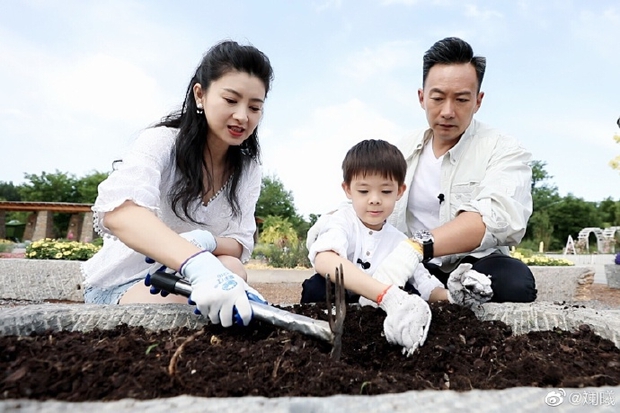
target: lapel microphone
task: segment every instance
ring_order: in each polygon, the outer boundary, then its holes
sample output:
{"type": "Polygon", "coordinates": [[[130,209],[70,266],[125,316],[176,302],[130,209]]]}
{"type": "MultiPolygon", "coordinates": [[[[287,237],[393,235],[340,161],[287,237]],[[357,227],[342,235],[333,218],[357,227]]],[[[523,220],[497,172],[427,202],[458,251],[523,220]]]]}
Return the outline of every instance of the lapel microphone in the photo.
{"type": "Polygon", "coordinates": [[[367,269],[370,268],[371,264],[369,262],[365,262],[358,258],[357,263],[360,264],[363,269],[367,269]]]}
{"type": "Polygon", "coordinates": [[[442,204],[444,202],[445,198],[443,193],[440,193],[437,198],[439,199],[439,203],[442,204]]]}

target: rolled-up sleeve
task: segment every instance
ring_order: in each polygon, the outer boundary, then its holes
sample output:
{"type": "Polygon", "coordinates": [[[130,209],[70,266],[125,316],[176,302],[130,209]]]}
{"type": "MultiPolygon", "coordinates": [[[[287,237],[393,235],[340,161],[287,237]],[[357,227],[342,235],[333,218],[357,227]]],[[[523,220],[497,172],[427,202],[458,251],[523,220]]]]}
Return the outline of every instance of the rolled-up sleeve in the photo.
{"type": "Polygon", "coordinates": [[[317,239],[312,245],[309,252],[309,259],[313,266],[315,261],[316,255],[321,252],[332,251],[346,259],[348,256],[349,245],[347,228],[351,228],[351,223],[347,221],[347,216],[340,211],[336,212],[328,216],[317,239]]]}
{"type": "Polygon", "coordinates": [[[98,187],[98,196],[92,208],[94,215],[94,229],[101,236],[112,235],[103,223],[106,213],[113,210],[128,200],[148,209],[159,215],[161,198],[160,187],[163,172],[169,168],[172,162],[172,149],[175,137],[175,130],[167,128],[154,128],[143,131],[133,143],[128,152],[124,157],[117,170],[113,171],[98,187]]]}
{"type": "Polygon", "coordinates": [[[530,164],[532,155],[515,140],[507,137],[496,146],[491,154],[484,177],[474,190],[470,200],[458,206],[459,211],[478,212],[482,217],[486,230],[481,244],[474,252],[480,251],[499,246],[512,246],[520,243],[525,233],[528,221],[532,213],[531,179],[532,175],[530,164]]]}

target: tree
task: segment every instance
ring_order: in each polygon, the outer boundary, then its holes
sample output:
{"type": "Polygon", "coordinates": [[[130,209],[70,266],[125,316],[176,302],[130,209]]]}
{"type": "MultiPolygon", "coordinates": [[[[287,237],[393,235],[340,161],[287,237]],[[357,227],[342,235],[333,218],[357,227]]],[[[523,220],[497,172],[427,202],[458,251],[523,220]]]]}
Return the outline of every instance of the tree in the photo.
{"type": "Polygon", "coordinates": [[[551,248],[560,250],[570,234],[576,240],[579,233],[584,227],[601,227],[603,223],[595,202],[588,202],[569,194],[560,201],[549,206],[547,210],[550,220],[553,224],[553,231],[554,237],[551,248]]]}
{"type": "MultiPolygon", "coordinates": [[[[25,178],[29,181],[17,188],[22,201],[41,202],[93,203],[96,199],[98,186],[107,176],[107,174],[95,171],[89,175],[79,179],[74,175],[56,170],[54,173],[41,172],[41,175],[31,174],[25,174],[25,178]]],[[[55,237],[58,237],[65,232],[70,220],[70,214],[55,213],[54,216],[54,227],[55,237]]]]}
{"type": "Polygon", "coordinates": [[[549,182],[553,176],[549,175],[545,169],[546,165],[546,162],[535,160],[530,163],[532,170],[532,181],[531,185],[534,210],[543,208],[550,204],[550,203],[557,202],[560,198],[557,187],[549,182]]]}
{"type": "Polygon", "coordinates": [[[264,219],[269,216],[275,216],[287,219],[296,231],[299,239],[304,239],[310,226],[297,212],[295,207],[292,193],[284,188],[284,186],[277,176],[273,175],[263,177],[261,185],[261,193],[257,202],[255,214],[259,217],[264,219]]]}
{"type": "Polygon", "coordinates": [[[526,233],[524,240],[529,240],[533,244],[537,245],[542,240],[546,248],[550,247],[553,240],[552,235],[554,231],[550,221],[548,212],[545,211],[549,206],[561,200],[556,186],[548,182],[553,177],[545,170],[546,162],[535,160],[530,163],[532,170],[532,179],[531,188],[533,204],[533,212],[528,223],[526,233]]]}
{"type": "Polygon", "coordinates": [[[19,187],[17,187],[11,182],[4,182],[0,181],[0,200],[5,201],[21,201],[21,198],[19,194],[19,187]]]}
{"type": "MultiPolygon", "coordinates": [[[[0,182],[0,201],[22,201],[21,197],[19,193],[19,186],[15,186],[12,182],[0,182]]],[[[6,223],[12,220],[16,220],[20,222],[25,223],[28,216],[28,212],[14,211],[8,211],[6,214],[6,223]]]]}
{"type": "Polygon", "coordinates": [[[89,175],[87,175],[76,182],[76,186],[78,197],[80,203],[94,203],[98,194],[98,185],[102,182],[108,177],[108,173],[94,171],[89,175]]]}
{"type": "Polygon", "coordinates": [[[265,218],[268,216],[276,216],[289,219],[296,215],[292,193],[285,190],[284,186],[276,175],[262,177],[261,192],[256,207],[256,214],[258,217],[265,218]]]}
{"type": "Polygon", "coordinates": [[[533,229],[533,241],[540,242],[542,241],[544,246],[548,249],[552,244],[553,225],[550,220],[548,212],[545,210],[539,211],[533,213],[530,219],[530,222],[533,229]]]}
{"type": "Polygon", "coordinates": [[[34,202],[63,202],[78,203],[77,180],[73,174],[69,174],[56,170],[56,173],[50,173],[42,172],[41,175],[31,174],[25,174],[25,178],[29,181],[21,186],[19,190],[22,200],[34,202]]]}
{"type": "Polygon", "coordinates": [[[598,205],[598,209],[602,219],[604,227],[613,226],[620,226],[620,202],[616,202],[610,197],[609,197],[602,201],[598,205]]]}

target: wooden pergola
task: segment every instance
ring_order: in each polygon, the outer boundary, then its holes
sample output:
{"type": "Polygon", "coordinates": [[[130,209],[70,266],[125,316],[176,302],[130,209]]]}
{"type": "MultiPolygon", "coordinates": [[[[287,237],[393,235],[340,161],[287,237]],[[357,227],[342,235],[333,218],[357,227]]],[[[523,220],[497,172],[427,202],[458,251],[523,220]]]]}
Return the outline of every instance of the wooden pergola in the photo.
{"type": "Polygon", "coordinates": [[[67,213],[72,214],[70,220],[65,236],[66,238],[78,241],[89,242],[93,240],[94,234],[92,223],[93,221],[92,204],[69,203],[57,202],[28,202],[0,201],[0,240],[6,237],[6,211],[31,212],[27,220],[23,238],[32,241],[53,237],[53,213],[67,213]]]}

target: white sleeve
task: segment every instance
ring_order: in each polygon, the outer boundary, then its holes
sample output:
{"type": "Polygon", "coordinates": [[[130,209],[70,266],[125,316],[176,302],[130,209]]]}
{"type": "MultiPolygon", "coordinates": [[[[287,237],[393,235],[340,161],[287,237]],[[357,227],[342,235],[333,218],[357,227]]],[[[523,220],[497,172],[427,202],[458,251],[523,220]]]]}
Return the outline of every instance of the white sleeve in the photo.
{"type": "Polygon", "coordinates": [[[109,231],[103,224],[105,213],[113,210],[128,200],[153,211],[159,216],[161,195],[160,186],[163,172],[173,166],[172,152],[176,133],[175,129],[159,127],[146,129],[139,135],[123,158],[117,170],[113,171],[98,187],[98,196],[92,208],[94,215],[94,229],[100,235],[111,235],[109,231]]]}
{"type": "Polygon", "coordinates": [[[349,232],[351,227],[351,223],[347,219],[344,213],[340,210],[335,212],[327,217],[316,240],[311,246],[309,253],[309,259],[313,266],[316,256],[319,252],[329,251],[333,251],[343,258],[348,259],[349,237],[349,232]]]}

